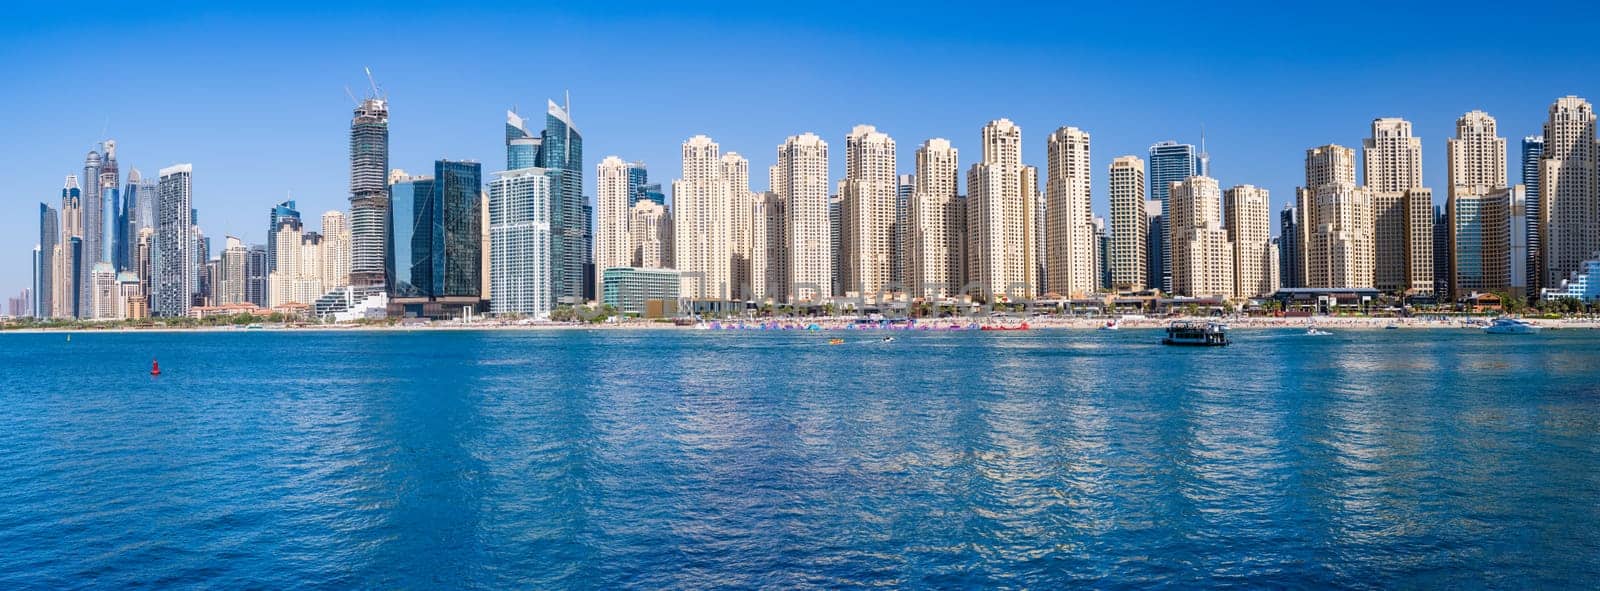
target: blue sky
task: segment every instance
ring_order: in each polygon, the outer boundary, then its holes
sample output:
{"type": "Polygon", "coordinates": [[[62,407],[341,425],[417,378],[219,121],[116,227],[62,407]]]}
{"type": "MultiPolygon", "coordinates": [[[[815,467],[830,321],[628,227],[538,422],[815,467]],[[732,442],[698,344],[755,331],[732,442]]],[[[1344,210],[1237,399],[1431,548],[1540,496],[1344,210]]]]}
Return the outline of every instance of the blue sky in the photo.
{"type": "MultiPolygon", "coordinates": [[[[1518,138],[1538,133],[1548,104],[1563,94],[1600,98],[1600,47],[1595,11],[1559,11],[1497,3],[1151,3],[1042,4],[741,3],[334,3],[106,5],[25,1],[0,20],[0,58],[6,83],[0,94],[0,166],[9,187],[0,200],[0,293],[10,296],[28,284],[38,201],[57,204],[61,183],[102,136],[118,139],[120,166],[150,173],[177,162],[194,163],[195,203],[206,234],[262,241],[269,207],[290,192],[308,216],[346,207],[348,87],[360,94],[369,65],[391,100],[392,167],[429,171],[435,158],[479,159],[489,172],[503,166],[503,111],[513,105],[538,116],[545,101],[571,91],[574,120],[585,136],[590,188],[595,164],[607,154],[647,162],[656,182],[677,177],[679,143],[699,132],[750,158],[758,191],[784,137],[812,130],[839,148],[852,124],[872,123],[898,140],[900,169],[911,172],[914,148],[928,137],[948,137],[961,152],[963,169],[977,159],[980,127],[1003,116],[1023,127],[1026,162],[1043,165],[1045,137],[1058,126],[1075,125],[1092,133],[1094,168],[1103,171],[1118,154],[1140,154],[1160,139],[1197,142],[1204,124],[1214,175],[1226,186],[1248,183],[1270,188],[1277,209],[1302,179],[1304,149],[1331,142],[1357,147],[1375,116],[1408,117],[1424,142],[1425,182],[1444,196],[1445,142],[1461,112],[1482,108],[1497,117],[1515,155],[1518,138]]],[[[1105,212],[1105,174],[1094,177],[1095,210],[1105,212]]],[[[842,175],[843,156],[836,148],[833,169],[842,175]]]]}

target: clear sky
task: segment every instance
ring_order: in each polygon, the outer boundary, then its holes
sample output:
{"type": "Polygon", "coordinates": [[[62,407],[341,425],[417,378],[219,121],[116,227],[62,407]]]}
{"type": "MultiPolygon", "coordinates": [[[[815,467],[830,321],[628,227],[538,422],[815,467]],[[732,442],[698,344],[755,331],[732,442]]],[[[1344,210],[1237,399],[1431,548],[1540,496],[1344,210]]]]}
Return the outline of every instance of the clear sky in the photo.
{"type": "Polygon", "coordinates": [[[28,284],[39,200],[57,205],[64,175],[81,172],[84,154],[105,136],[117,139],[122,173],[191,162],[201,226],[218,249],[223,235],[263,242],[269,206],[291,193],[307,218],[347,206],[347,86],[360,95],[369,65],[391,101],[391,166],[429,172],[436,158],[480,160],[486,173],[503,168],[503,118],[508,106],[539,117],[546,99],[571,92],[573,117],[586,141],[587,191],[592,194],[593,166],[608,154],[647,162],[654,182],[678,177],[680,142],[701,132],[751,159],[753,186],[761,191],[777,145],[790,135],[813,130],[833,145],[834,178],[843,175],[842,138],[854,124],[871,123],[897,139],[901,172],[912,172],[915,147],[929,137],[948,137],[960,151],[962,170],[979,158],[979,129],[992,118],[1008,117],[1023,128],[1025,162],[1043,166],[1047,134],[1063,125],[1091,132],[1096,212],[1106,211],[1106,167],[1118,154],[1146,155],[1149,144],[1168,139],[1197,143],[1204,124],[1214,175],[1225,186],[1248,183],[1270,188],[1276,210],[1303,179],[1303,150],[1329,142],[1357,147],[1376,116],[1405,116],[1424,140],[1425,182],[1443,197],[1445,143],[1459,114],[1480,108],[1497,117],[1516,169],[1519,138],[1538,133],[1549,103],[1566,93],[1600,99],[1600,10],[1555,10],[1536,3],[1094,3],[1009,3],[743,2],[718,4],[605,2],[543,3],[294,2],[189,4],[23,2],[1,19],[0,162],[7,188],[0,200],[0,294],[11,296],[28,284]]]}

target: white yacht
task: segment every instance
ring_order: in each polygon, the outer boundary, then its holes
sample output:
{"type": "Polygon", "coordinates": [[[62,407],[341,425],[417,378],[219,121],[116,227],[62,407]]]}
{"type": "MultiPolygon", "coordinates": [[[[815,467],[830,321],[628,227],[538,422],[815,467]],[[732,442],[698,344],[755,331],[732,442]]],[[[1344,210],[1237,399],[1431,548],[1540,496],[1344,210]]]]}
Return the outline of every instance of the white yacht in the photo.
{"type": "Polygon", "coordinates": [[[1535,334],[1541,331],[1542,327],[1522,320],[1506,317],[1501,317],[1494,320],[1487,326],[1485,326],[1481,329],[1487,334],[1535,334]]]}

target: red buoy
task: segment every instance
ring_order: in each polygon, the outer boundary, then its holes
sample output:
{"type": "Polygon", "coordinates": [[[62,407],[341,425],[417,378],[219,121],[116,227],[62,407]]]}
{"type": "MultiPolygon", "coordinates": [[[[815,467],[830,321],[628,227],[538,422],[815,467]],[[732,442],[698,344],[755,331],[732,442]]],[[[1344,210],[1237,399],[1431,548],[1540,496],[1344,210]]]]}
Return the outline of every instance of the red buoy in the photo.
{"type": "Polygon", "coordinates": [[[151,376],[159,376],[161,373],[158,362],[153,358],[152,364],[152,368],[150,372],[151,376]]]}

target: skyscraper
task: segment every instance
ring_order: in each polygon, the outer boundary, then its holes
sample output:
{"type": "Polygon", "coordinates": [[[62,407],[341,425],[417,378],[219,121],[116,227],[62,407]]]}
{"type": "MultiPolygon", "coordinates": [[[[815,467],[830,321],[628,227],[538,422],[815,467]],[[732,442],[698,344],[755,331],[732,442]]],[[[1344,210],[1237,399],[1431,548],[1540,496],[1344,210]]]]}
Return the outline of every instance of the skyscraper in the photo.
{"type": "Polygon", "coordinates": [[[1542,284],[1542,271],[1539,264],[1542,259],[1541,239],[1543,226],[1541,192],[1539,179],[1541,163],[1544,151],[1544,137],[1540,135],[1524,137],[1521,144],[1521,181],[1525,188],[1525,214],[1527,230],[1526,241],[1528,252],[1526,267],[1528,275],[1526,283],[1529,294],[1538,294],[1542,284]]]}
{"type": "Polygon", "coordinates": [[[915,152],[914,186],[908,213],[909,225],[908,286],[913,297],[929,300],[953,297],[961,287],[958,240],[960,232],[955,209],[958,205],[956,198],[959,190],[959,153],[945,138],[934,138],[925,141],[915,152]]]}
{"type": "Polygon", "coordinates": [[[672,226],[670,217],[665,207],[649,199],[641,199],[630,210],[628,231],[630,235],[629,242],[632,250],[629,254],[629,263],[621,266],[640,268],[671,268],[672,226]]]}
{"type": "MultiPolygon", "coordinates": [[[[832,234],[829,221],[828,144],[816,135],[810,132],[788,138],[778,149],[777,161],[770,173],[772,189],[782,201],[784,238],[781,251],[772,256],[783,256],[784,282],[783,298],[790,303],[816,302],[834,293],[832,234]]],[[[683,215],[675,215],[674,221],[678,230],[674,240],[681,244],[685,239],[683,215]]]]}
{"type": "Polygon", "coordinates": [[[194,243],[192,233],[192,164],[180,164],[159,170],[159,178],[154,257],[152,262],[153,276],[151,295],[152,305],[151,316],[172,317],[186,316],[190,308],[195,274],[194,243]]]}
{"type": "Polygon", "coordinates": [[[1234,296],[1233,248],[1222,225],[1220,188],[1215,180],[1205,176],[1193,176],[1186,180],[1172,185],[1167,200],[1167,218],[1172,256],[1173,293],[1182,296],[1234,296]]]}
{"type": "Polygon", "coordinates": [[[59,266],[61,233],[60,222],[57,210],[44,203],[39,203],[39,236],[37,262],[34,286],[34,316],[38,318],[49,318],[56,316],[55,299],[56,272],[59,266]]]}
{"type": "Polygon", "coordinates": [[[1303,211],[1292,203],[1285,205],[1279,215],[1280,230],[1277,242],[1279,250],[1278,271],[1279,288],[1305,288],[1305,258],[1303,253],[1305,233],[1303,227],[1303,211]]]}
{"type": "Polygon", "coordinates": [[[751,189],[748,160],[735,152],[726,152],[720,157],[720,176],[728,186],[727,195],[729,214],[730,297],[743,301],[749,300],[752,282],[750,264],[753,247],[753,205],[755,196],[751,189]]]}
{"type": "Polygon", "coordinates": [[[322,215],[323,258],[320,273],[324,283],[323,290],[325,292],[344,287],[349,285],[351,261],[350,231],[343,212],[331,209],[322,215]]]}
{"type": "Polygon", "coordinates": [[[633,169],[630,164],[615,156],[610,156],[603,159],[597,166],[596,203],[596,227],[595,259],[596,267],[601,270],[617,267],[628,267],[632,250],[628,228],[630,203],[633,199],[633,169]]]}
{"type": "Polygon", "coordinates": [[[1392,293],[1427,293],[1433,291],[1432,248],[1433,220],[1432,192],[1422,186],[1421,140],[1413,136],[1411,123],[1401,118],[1379,118],[1372,122],[1372,136],[1364,140],[1364,184],[1371,192],[1374,211],[1374,287],[1392,293]]]}
{"type": "Polygon", "coordinates": [[[246,255],[245,278],[245,301],[258,307],[267,307],[269,294],[268,287],[268,279],[270,266],[266,245],[250,245],[246,255]]]}
{"type": "Polygon", "coordinates": [[[910,223],[911,201],[915,191],[916,181],[914,175],[898,175],[896,186],[895,204],[890,246],[891,252],[891,263],[890,280],[898,291],[910,293],[909,279],[910,275],[910,223]]]}
{"type": "Polygon", "coordinates": [[[1107,255],[1110,275],[1109,290],[1142,290],[1147,284],[1147,242],[1150,229],[1146,205],[1146,178],[1145,161],[1137,156],[1129,155],[1115,158],[1109,168],[1110,243],[1107,255]]]}
{"type": "Polygon", "coordinates": [[[1228,239],[1232,246],[1234,293],[1236,297],[1249,298],[1270,295],[1273,291],[1271,270],[1273,263],[1270,253],[1271,240],[1270,219],[1270,198],[1268,190],[1250,185],[1239,185],[1225,191],[1223,207],[1224,220],[1228,239]]]}
{"type": "Polygon", "coordinates": [[[219,274],[217,280],[217,305],[234,305],[248,302],[247,283],[248,250],[238,238],[227,235],[218,268],[219,274]]]}
{"type": "MultiPolygon", "coordinates": [[[[390,224],[392,231],[386,251],[390,260],[385,263],[392,271],[388,291],[392,298],[424,298],[431,283],[433,233],[432,222],[434,178],[426,175],[409,176],[402,170],[396,169],[390,174],[391,212],[390,224]]],[[[540,253],[548,253],[547,249],[540,249],[540,253]]]]}
{"type": "Polygon", "coordinates": [[[100,176],[102,161],[99,151],[91,150],[86,156],[82,181],[82,198],[79,212],[81,219],[78,235],[81,239],[81,262],[76,269],[74,278],[79,306],[77,312],[78,318],[93,318],[94,308],[92,304],[93,288],[93,264],[99,260],[105,224],[103,217],[106,208],[100,190],[100,176]]]}
{"type": "Polygon", "coordinates": [[[481,164],[471,161],[438,160],[435,165],[433,210],[431,219],[433,250],[433,284],[428,294],[435,298],[459,298],[465,300],[475,300],[481,296],[481,212],[478,201],[481,182],[481,164]]]}
{"type": "Polygon", "coordinates": [[[551,276],[553,295],[557,304],[577,304],[583,302],[587,284],[584,278],[585,255],[590,247],[587,217],[585,213],[586,201],[583,190],[583,138],[571,121],[569,110],[551,101],[547,101],[546,125],[540,140],[536,166],[545,170],[550,179],[551,203],[551,276]]]}
{"type": "Polygon", "coordinates": [[[871,125],[856,125],[845,138],[845,178],[839,184],[839,256],[843,263],[840,273],[842,284],[836,291],[859,294],[862,298],[886,296],[891,283],[893,249],[892,244],[897,189],[895,141],[871,125]]]}
{"type": "Polygon", "coordinates": [[[1038,282],[1035,256],[1037,239],[1034,219],[1037,209],[1036,185],[1028,180],[1036,178],[1021,163],[1021,130],[1007,118],[989,122],[983,129],[982,160],[969,168],[966,216],[970,280],[979,284],[979,298],[992,302],[1004,297],[1030,299],[1037,296],[1038,282]]]}
{"type": "Polygon", "coordinates": [[[1484,185],[1460,186],[1460,191],[1450,198],[1450,284],[1454,298],[1459,299],[1475,292],[1507,292],[1516,297],[1525,296],[1525,207],[1525,189],[1522,185],[1490,189],[1484,185]]]}
{"type": "Polygon", "coordinates": [[[673,243],[673,262],[682,273],[680,294],[687,298],[726,300],[730,294],[730,213],[729,184],[723,179],[719,145],[706,135],[695,135],[682,144],[682,176],[672,184],[675,233],[673,243]]]}
{"type": "Polygon", "coordinates": [[[552,296],[549,247],[551,240],[549,217],[551,213],[550,177],[540,168],[520,168],[495,174],[489,185],[488,198],[490,245],[490,311],[496,315],[521,315],[538,318],[547,317],[555,306],[552,296]]]}
{"type": "MultiPolygon", "coordinates": [[[[1156,208],[1163,219],[1168,209],[1165,204],[1172,183],[1182,181],[1199,173],[1199,161],[1193,144],[1182,144],[1172,141],[1163,141],[1149,147],[1149,200],[1162,203],[1156,208]]],[[[1171,224],[1162,219],[1152,221],[1151,229],[1152,237],[1148,258],[1151,287],[1158,287],[1165,292],[1172,292],[1171,271],[1171,254],[1165,245],[1170,242],[1171,224]],[[1159,239],[1156,238],[1158,224],[1161,229],[1159,239]]]]}
{"type": "Polygon", "coordinates": [[[1593,256],[1600,241],[1596,231],[1597,192],[1600,188],[1600,180],[1597,176],[1597,157],[1600,151],[1596,144],[1596,114],[1588,101],[1574,96],[1559,98],[1550,108],[1548,119],[1544,126],[1544,149],[1539,176],[1542,235],[1540,241],[1544,286],[1556,286],[1581,267],[1584,260],[1593,256]]]}
{"type": "MultiPolygon", "coordinates": [[[[301,221],[301,214],[296,208],[295,200],[286,200],[272,207],[269,213],[268,237],[278,230],[280,223],[283,219],[291,218],[297,221],[301,221]]],[[[269,239],[267,245],[268,272],[276,270],[276,255],[275,244],[269,239]]]]}
{"type": "Polygon", "coordinates": [[[1095,236],[1091,203],[1090,134],[1075,127],[1061,127],[1049,136],[1047,145],[1046,228],[1042,242],[1046,272],[1045,290],[1067,297],[1084,297],[1096,291],[1098,280],[1095,236]]]}
{"type": "Polygon", "coordinates": [[[55,254],[55,260],[53,296],[55,308],[55,318],[75,318],[79,316],[79,304],[82,292],[79,287],[83,274],[80,269],[83,226],[82,194],[76,176],[70,174],[65,178],[60,213],[60,233],[59,250],[55,254]]]}
{"type": "Polygon", "coordinates": [[[386,97],[372,96],[363,101],[355,108],[350,130],[351,199],[350,214],[352,260],[350,283],[357,287],[386,285],[391,270],[386,268],[388,257],[384,250],[390,230],[388,226],[390,205],[387,182],[389,155],[388,107],[386,97]]]}

